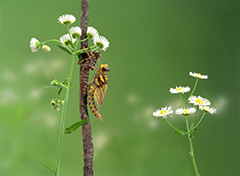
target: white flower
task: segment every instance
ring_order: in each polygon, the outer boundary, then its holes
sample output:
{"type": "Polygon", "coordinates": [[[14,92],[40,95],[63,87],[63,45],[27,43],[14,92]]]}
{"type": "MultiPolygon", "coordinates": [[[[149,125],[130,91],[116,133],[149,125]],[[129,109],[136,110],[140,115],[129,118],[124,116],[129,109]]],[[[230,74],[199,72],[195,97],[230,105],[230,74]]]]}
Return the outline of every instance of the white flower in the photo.
{"type": "Polygon", "coordinates": [[[204,79],[208,79],[208,76],[207,75],[203,75],[200,73],[198,73],[190,72],[189,75],[197,78],[204,79]]]}
{"type": "Polygon", "coordinates": [[[63,24],[68,25],[69,25],[75,22],[76,20],[76,19],[73,15],[69,14],[65,14],[67,15],[63,15],[58,18],[58,21],[63,24]]]}
{"type": "Polygon", "coordinates": [[[182,109],[184,108],[178,108],[175,112],[176,114],[181,115],[188,115],[192,114],[196,112],[196,109],[194,108],[188,108],[182,109]]]}
{"type": "MultiPolygon", "coordinates": [[[[69,34],[66,34],[60,37],[60,41],[66,45],[70,44],[71,43],[71,39],[69,34]]],[[[76,40],[77,39],[72,39],[73,43],[72,41],[73,44],[76,40]]]]}
{"type": "Polygon", "coordinates": [[[101,50],[106,51],[106,50],[109,46],[109,41],[103,36],[99,36],[95,38],[94,39],[94,44],[98,46],[101,50]]]}
{"type": "Polygon", "coordinates": [[[191,103],[195,105],[203,106],[207,106],[211,104],[209,100],[200,96],[196,97],[197,96],[192,96],[188,99],[189,101],[189,103],[191,103]]]}
{"type": "Polygon", "coordinates": [[[190,87],[183,87],[179,86],[179,87],[176,86],[175,90],[174,88],[170,88],[170,90],[169,90],[171,94],[182,93],[183,94],[190,91],[190,87]]]}
{"type": "Polygon", "coordinates": [[[166,116],[173,113],[174,112],[170,109],[173,107],[163,107],[165,108],[157,109],[154,113],[153,111],[153,116],[158,117],[166,118],[166,116]]]}
{"type": "Polygon", "coordinates": [[[70,30],[70,34],[71,34],[73,38],[78,38],[82,35],[81,32],[81,28],[77,26],[78,27],[72,27],[70,30]]]}
{"type": "Polygon", "coordinates": [[[209,112],[211,114],[217,113],[216,112],[217,110],[216,109],[211,107],[211,108],[208,106],[199,106],[199,107],[202,111],[209,112]]]}
{"type": "Polygon", "coordinates": [[[89,38],[93,39],[97,37],[99,36],[97,35],[99,35],[97,30],[93,27],[88,27],[87,32],[87,36],[88,34],[89,38]]]}
{"type": "Polygon", "coordinates": [[[35,38],[31,38],[30,43],[30,47],[32,52],[37,52],[40,48],[40,42],[35,38]]]}

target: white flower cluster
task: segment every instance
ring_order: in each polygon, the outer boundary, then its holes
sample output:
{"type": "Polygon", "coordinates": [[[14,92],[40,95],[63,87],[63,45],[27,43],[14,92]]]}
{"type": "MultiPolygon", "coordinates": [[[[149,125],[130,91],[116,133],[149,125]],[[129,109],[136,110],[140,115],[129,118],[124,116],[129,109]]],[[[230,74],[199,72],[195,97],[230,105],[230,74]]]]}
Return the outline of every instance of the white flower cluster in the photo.
{"type": "MultiPolygon", "coordinates": [[[[188,102],[189,104],[193,104],[194,106],[198,106],[199,109],[205,112],[212,114],[216,113],[216,109],[209,106],[211,105],[211,104],[209,100],[200,96],[194,96],[193,95],[188,98],[188,102]]],[[[166,118],[169,115],[173,113],[173,110],[170,109],[173,107],[163,107],[165,108],[157,109],[154,113],[153,111],[153,116],[158,117],[166,118]]],[[[175,114],[180,115],[188,116],[188,115],[196,113],[197,111],[195,107],[192,107],[188,108],[180,108],[176,109],[175,114]]],[[[169,92],[172,94],[183,94],[190,91],[190,87],[175,86],[177,87],[175,88],[170,88],[169,92]]],[[[207,75],[203,75],[199,73],[194,73],[190,72],[189,75],[194,77],[198,79],[198,78],[203,79],[207,79],[208,77],[207,75]]]]}
{"type": "MultiPolygon", "coordinates": [[[[91,39],[92,39],[95,46],[99,49],[105,51],[109,46],[109,42],[104,36],[100,36],[97,30],[93,27],[88,27],[87,32],[87,36],[91,39]]],[[[80,38],[82,34],[82,31],[80,27],[76,26],[77,27],[68,28],[70,34],[66,34],[60,37],[59,41],[63,44],[68,46],[69,45],[71,45],[76,42],[77,39],[81,39],[80,38]]],[[[30,42],[30,47],[32,52],[37,52],[42,46],[43,51],[48,52],[51,50],[49,46],[45,45],[37,40],[36,38],[32,38],[30,42]]],[[[69,14],[64,14],[66,15],[63,15],[58,18],[58,22],[64,25],[68,26],[72,24],[76,21],[76,19],[73,15],[69,14]]]]}
{"type": "MultiPolygon", "coordinates": [[[[109,46],[109,42],[104,36],[100,36],[97,30],[93,27],[88,27],[87,32],[88,37],[93,40],[94,44],[102,50],[106,51],[106,50],[109,46]]],[[[65,25],[68,25],[73,23],[77,20],[76,19],[73,15],[65,14],[67,15],[63,15],[58,18],[59,22],[65,25]]],[[[73,39],[80,38],[81,34],[82,36],[82,31],[80,27],[76,26],[77,27],[72,27],[69,31],[73,39]]],[[[63,43],[69,42],[70,36],[65,36],[64,38],[67,40],[63,40],[63,43]]],[[[73,44],[75,41],[76,40],[73,40],[73,44]]],[[[61,37],[60,40],[61,42],[61,37]]]]}

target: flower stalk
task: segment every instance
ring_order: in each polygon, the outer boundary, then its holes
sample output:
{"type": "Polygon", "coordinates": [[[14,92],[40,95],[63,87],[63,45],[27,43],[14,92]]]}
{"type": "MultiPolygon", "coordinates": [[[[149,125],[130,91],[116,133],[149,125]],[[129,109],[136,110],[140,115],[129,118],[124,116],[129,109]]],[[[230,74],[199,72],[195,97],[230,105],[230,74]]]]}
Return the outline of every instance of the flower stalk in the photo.
{"type": "Polygon", "coordinates": [[[208,106],[211,105],[211,104],[209,100],[200,96],[193,96],[194,91],[195,92],[197,85],[199,79],[207,79],[208,77],[207,75],[203,75],[199,73],[194,73],[190,72],[189,75],[195,77],[195,82],[194,87],[191,92],[190,95],[186,101],[183,98],[182,94],[183,94],[190,91],[190,87],[184,87],[180,86],[175,88],[170,88],[169,92],[172,94],[179,94],[180,99],[182,103],[183,108],[178,108],[175,110],[175,114],[183,116],[185,119],[187,130],[187,132],[184,131],[177,128],[167,119],[168,115],[172,114],[173,112],[170,107],[166,107],[159,109],[157,109],[154,113],[153,111],[153,116],[157,117],[161,117],[166,120],[169,125],[175,130],[177,131],[173,132],[180,135],[187,135],[189,143],[190,149],[190,155],[192,162],[194,170],[196,176],[199,176],[199,174],[195,157],[194,153],[193,142],[193,132],[195,131],[202,121],[206,113],[207,112],[211,114],[212,114],[216,113],[216,109],[208,106]],[[197,117],[199,110],[203,111],[203,113],[199,121],[197,123],[197,117]],[[191,125],[189,122],[189,116],[193,114],[195,113],[194,117],[193,122],[191,125]],[[192,104],[196,107],[187,107],[186,108],[187,104],[192,104]]]}
{"type": "Polygon", "coordinates": [[[194,152],[192,138],[192,133],[189,127],[188,116],[185,116],[187,129],[188,133],[187,137],[188,135],[188,137],[190,148],[190,156],[192,160],[193,165],[195,173],[196,176],[199,176],[198,170],[194,154],[194,152]]]}
{"type": "Polygon", "coordinates": [[[73,54],[72,58],[70,70],[68,78],[67,90],[66,88],[64,103],[65,102],[63,106],[62,114],[61,119],[60,128],[59,141],[58,145],[57,160],[56,172],[56,176],[59,176],[60,170],[61,155],[62,149],[62,144],[64,132],[65,123],[66,111],[68,102],[70,87],[71,81],[74,65],[75,60],[75,56],[73,54]]]}

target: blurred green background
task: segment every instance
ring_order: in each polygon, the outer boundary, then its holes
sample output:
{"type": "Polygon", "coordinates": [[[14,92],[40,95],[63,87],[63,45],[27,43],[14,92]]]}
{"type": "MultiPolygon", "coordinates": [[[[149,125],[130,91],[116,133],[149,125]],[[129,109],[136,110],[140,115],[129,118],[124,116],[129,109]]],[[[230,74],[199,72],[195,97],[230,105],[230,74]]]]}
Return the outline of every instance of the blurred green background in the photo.
{"type": "MultiPolygon", "coordinates": [[[[124,0],[120,1],[112,0],[90,1],[89,25],[98,29],[101,35],[106,36],[110,42],[110,47],[103,55],[103,61],[111,66],[108,90],[101,111],[104,120],[101,124],[90,112],[93,135],[93,141],[95,150],[94,161],[94,171],[96,176],[154,176],[158,175],[169,176],[194,176],[191,160],[188,154],[189,146],[186,136],[179,136],[173,133],[173,129],[162,119],[154,119],[151,114],[156,109],[167,105],[176,108],[180,106],[178,96],[169,94],[170,87],[182,85],[193,87],[195,78],[188,76],[189,71],[199,72],[208,75],[209,79],[200,81],[195,94],[208,98],[217,110],[217,115],[207,115],[195,134],[194,147],[199,170],[202,176],[235,176],[240,175],[240,161],[239,104],[240,98],[239,94],[240,30],[240,0],[124,0]]],[[[41,51],[32,54],[29,47],[30,38],[35,37],[41,41],[53,38],[57,39],[66,32],[64,27],[56,21],[60,15],[68,13],[75,15],[78,19],[73,26],[80,24],[80,0],[57,1],[45,0],[38,1],[26,0],[13,1],[1,0],[0,5],[0,83],[0,176],[48,176],[53,175],[48,170],[38,165],[33,161],[40,161],[55,169],[60,118],[61,112],[52,111],[49,100],[56,97],[56,89],[44,89],[42,85],[48,85],[56,77],[63,81],[68,74],[71,58],[54,44],[50,44],[53,51],[47,54],[41,51]]],[[[72,134],[64,136],[61,169],[61,176],[75,176],[82,175],[83,159],[81,129],[72,134]]],[[[70,94],[70,102],[67,110],[66,127],[79,120],[78,100],[79,90],[79,65],[76,64],[70,94]]],[[[184,119],[180,117],[173,116],[168,119],[181,129],[185,129],[184,119]]]]}

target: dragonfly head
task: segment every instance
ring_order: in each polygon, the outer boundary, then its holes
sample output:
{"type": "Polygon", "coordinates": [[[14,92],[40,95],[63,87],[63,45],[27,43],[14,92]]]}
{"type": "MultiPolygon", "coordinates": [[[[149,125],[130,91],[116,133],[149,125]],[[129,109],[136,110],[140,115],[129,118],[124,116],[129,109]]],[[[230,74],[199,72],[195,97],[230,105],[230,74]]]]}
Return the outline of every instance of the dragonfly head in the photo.
{"type": "Polygon", "coordinates": [[[110,71],[110,67],[109,69],[108,64],[101,64],[99,69],[103,72],[107,72],[110,71]]]}

